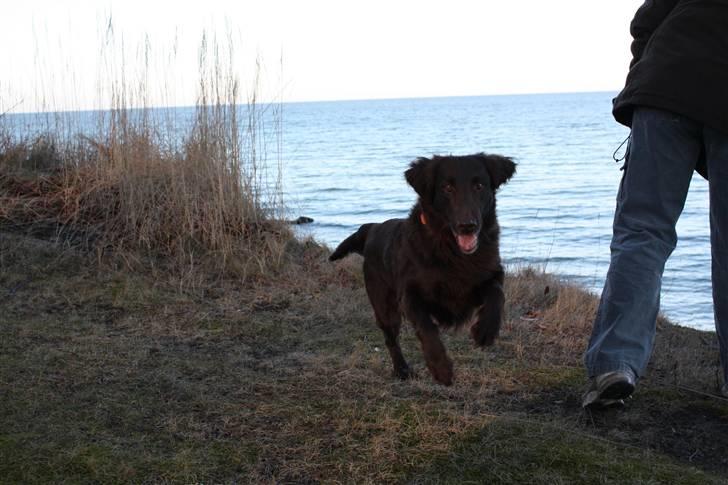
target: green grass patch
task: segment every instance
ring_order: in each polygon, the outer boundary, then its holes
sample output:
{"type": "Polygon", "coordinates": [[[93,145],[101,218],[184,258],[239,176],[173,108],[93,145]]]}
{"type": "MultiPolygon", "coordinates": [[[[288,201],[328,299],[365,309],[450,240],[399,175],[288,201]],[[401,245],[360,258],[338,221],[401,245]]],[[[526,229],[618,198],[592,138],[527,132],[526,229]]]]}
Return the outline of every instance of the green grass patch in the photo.
{"type": "Polygon", "coordinates": [[[495,420],[464,439],[447,456],[435,459],[431,466],[413,471],[404,481],[417,483],[498,484],[524,483],[535,484],[568,484],[572,483],[589,484],[693,484],[697,485],[725,483],[725,479],[679,463],[660,454],[633,447],[628,447],[563,430],[556,426],[546,426],[537,422],[516,421],[505,418],[495,420]]]}

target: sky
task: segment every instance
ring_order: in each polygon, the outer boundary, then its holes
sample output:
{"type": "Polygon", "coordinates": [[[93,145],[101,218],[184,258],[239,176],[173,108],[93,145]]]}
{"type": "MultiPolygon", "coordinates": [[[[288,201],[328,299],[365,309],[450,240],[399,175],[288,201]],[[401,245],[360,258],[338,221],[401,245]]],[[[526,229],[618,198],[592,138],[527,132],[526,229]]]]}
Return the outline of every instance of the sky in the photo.
{"type": "Polygon", "coordinates": [[[272,101],[304,101],[619,90],[623,84],[630,58],[629,23],[641,0],[447,0],[369,0],[365,1],[329,0],[176,0],[95,0],[7,0],[0,21],[0,113],[109,107],[112,94],[125,85],[132,103],[144,102],[153,106],[195,104],[200,78],[199,50],[204,34],[210,53],[216,45],[224,72],[239,80],[243,97],[251,95],[257,82],[257,99],[272,101]]]}

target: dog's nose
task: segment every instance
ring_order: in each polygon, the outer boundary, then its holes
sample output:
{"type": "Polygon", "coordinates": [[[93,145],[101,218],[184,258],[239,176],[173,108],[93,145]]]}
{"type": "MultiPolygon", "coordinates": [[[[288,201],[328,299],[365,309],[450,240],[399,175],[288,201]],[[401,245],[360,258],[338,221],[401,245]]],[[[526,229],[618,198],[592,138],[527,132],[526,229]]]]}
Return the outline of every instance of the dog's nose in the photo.
{"type": "Polygon", "coordinates": [[[477,224],[474,222],[466,222],[468,223],[464,223],[458,224],[457,229],[459,234],[461,234],[466,235],[475,233],[477,229],[477,224]]]}

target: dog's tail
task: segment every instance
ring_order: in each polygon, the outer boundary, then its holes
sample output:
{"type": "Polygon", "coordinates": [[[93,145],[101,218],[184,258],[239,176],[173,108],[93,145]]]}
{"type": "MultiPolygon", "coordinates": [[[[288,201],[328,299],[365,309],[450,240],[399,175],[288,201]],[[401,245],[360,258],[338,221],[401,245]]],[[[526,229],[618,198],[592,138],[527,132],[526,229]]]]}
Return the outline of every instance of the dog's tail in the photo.
{"type": "Polygon", "coordinates": [[[373,224],[374,223],[369,223],[363,225],[353,234],[340,243],[333,253],[329,256],[329,261],[334,261],[342,258],[353,252],[362,255],[369,231],[373,224]]]}

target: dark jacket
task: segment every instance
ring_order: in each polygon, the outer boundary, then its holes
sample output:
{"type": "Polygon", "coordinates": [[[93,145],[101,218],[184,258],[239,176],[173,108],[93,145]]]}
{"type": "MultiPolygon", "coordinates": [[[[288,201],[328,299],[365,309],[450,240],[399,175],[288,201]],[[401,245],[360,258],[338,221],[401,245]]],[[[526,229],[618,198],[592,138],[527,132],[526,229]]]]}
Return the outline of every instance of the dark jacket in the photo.
{"type": "Polygon", "coordinates": [[[613,115],[618,122],[630,126],[634,107],[640,105],[667,110],[690,118],[728,134],[728,0],[647,0],[638,10],[630,26],[630,31],[634,39],[631,47],[633,58],[624,89],[614,100],[613,115]]]}

